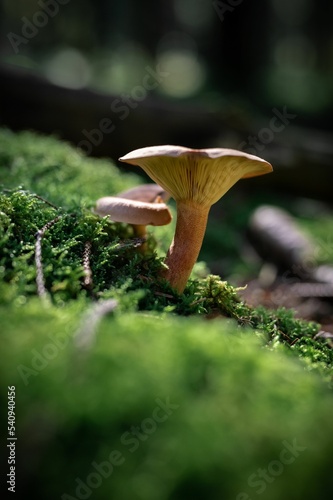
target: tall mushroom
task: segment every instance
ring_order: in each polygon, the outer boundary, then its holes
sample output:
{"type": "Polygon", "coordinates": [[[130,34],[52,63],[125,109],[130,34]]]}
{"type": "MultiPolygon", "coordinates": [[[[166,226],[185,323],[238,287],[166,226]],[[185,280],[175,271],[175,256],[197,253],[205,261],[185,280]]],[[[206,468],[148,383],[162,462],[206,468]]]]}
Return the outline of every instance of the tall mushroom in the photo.
{"type": "Polygon", "coordinates": [[[178,146],[165,145],[144,148],[135,150],[120,158],[120,161],[139,166],[157,183],[167,191],[177,201],[177,221],[175,234],[165,261],[168,268],[163,275],[177,292],[182,293],[201,249],[210,207],[220,199],[238,180],[268,173],[272,171],[272,166],[263,159],[237,150],[216,148],[212,149],[194,149],[178,146]]]}

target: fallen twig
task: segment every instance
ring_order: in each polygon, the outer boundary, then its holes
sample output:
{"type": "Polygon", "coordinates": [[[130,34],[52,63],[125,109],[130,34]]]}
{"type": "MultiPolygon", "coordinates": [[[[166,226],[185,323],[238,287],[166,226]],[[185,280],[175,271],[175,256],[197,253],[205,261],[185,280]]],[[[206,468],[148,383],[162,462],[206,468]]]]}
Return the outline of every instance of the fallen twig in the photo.
{"type": "Polygon", "coordinates": [[[91,241],[87,241],[85,244],[83,256],[83,260],[84,276],[83,286],[88,289],[90,289],[93,287],[92,272],[90,264],[90,260],[92,244],[91,241]]]}
{"type": "Polygon", "coordinates": [[[78,330],[74,337],[74,343],[77,348],[81,350],[86,350],[91,347],[94,341],[97,328],[99,324],[103,317],[111,312],[116,308],[118,304],[117,300],[113,299],[107,299],[96,303],[92,306],[90,308],[84,316],[82,322],[81,326],[78,330]]]}
{"type": "Polygon", "coordinates": [[[33,194],[33,198],[34,197],[38,199],[46,204],[47,204],[53,208],[58,210],[58,207],[44,198],[36,194],[33,194]]]}
{"type": "Polygon", "coordinates": [[[37,293],[41,298],[46,298],[47,294],[47,290],[46,290],[43,270],[42,257],[42,240],[44,236],[46,231],[52,227],[62,216],[58,216],[46,224],[39,230],[35,234],[36,238],[35,251],[36,276],[37,293]]]}

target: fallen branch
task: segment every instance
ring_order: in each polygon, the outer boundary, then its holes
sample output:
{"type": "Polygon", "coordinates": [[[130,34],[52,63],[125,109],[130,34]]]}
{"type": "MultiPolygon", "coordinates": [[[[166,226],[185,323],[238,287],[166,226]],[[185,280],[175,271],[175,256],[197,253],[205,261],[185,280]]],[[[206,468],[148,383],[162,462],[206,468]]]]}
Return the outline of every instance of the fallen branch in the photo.
{"type": "Polygon", "coordinates": [[[77,332],[74,337],[74,343],[76,347],[80,350],[85,350],[89,349],[95,340],[97,327],[104,316],[114,311],[118,304],[117,300],[113,299],[107,299],[96,303],[87,311],[88,312],[84,315],[81,326],[77,332]]]}
{"type": "Polygon", "coordinates": [[[89,290],[93,287],[92,272],[90,264],[90,260],[92,244],[89,240],[85,244],[83,255],[84,280],[83,283],[84,288],[89,289],[89,290]]]}
{"type": "Polygon", "coordinates": [[[36,276],[37,294],[42,298],[47,298],[47,291],[45,285],[42,260],[42,240],[44,236],[46,231],[52,227],[62,216],[57,216],[56,218],[44,225],[41,229],[36,232],[35,256],[36,272],[36,276]]]}

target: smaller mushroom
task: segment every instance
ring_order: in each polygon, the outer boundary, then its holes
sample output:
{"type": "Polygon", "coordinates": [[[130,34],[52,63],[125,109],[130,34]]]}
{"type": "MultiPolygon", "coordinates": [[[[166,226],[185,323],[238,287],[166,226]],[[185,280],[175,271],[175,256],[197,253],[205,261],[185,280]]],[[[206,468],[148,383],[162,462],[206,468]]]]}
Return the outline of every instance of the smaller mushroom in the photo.
{"type": "Polygon", "coordinates": [[[150,203],[162,202],[166,203],[170,198],[170,194],[157,184],[153,183],[143,184],[117,194],[117,197],[140,201],[150,203]]]}
{"type": "MultiPolygon", "coordinates": [[[[104,197],[97,200],[95,212],[101,216],[109,216],[112,221],[119,222],[124,222],[132,225],[135,236],[139,238],[146,239],[147,236],[146,225],[160,226],[169,224],[172,220],[172,216],[167,206],[162,199],[166,199],[170,196],[159,186],[152,184],[140,186],[124,192],[120,196],[108,197],[104,197]],[[143,198],[152,201],[139,201],[143,198]],[[147,186],[152,186],[149,190],[147,186]]],[[[142,244],[140,249],[145,251],[145,244],[142,244]]]]}

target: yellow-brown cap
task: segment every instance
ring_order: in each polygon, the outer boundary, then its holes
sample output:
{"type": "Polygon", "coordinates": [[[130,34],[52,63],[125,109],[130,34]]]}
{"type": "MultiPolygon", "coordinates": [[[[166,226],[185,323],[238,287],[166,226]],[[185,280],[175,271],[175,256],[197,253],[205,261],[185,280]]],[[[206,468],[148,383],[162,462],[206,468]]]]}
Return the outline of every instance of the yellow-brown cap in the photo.
{"type": "Polygon", "coordinates": [[[262,175],[273,171],[271,164],[256,156],[237,150],[220,148],[202,149],[192,149],[180,146],[165,145],[142,148],[135,150],[120,158],[120,161],[139,166],[158,184],[177,201],[190,202],[207,207],[215,203],[240,179],[262,175]]]}

